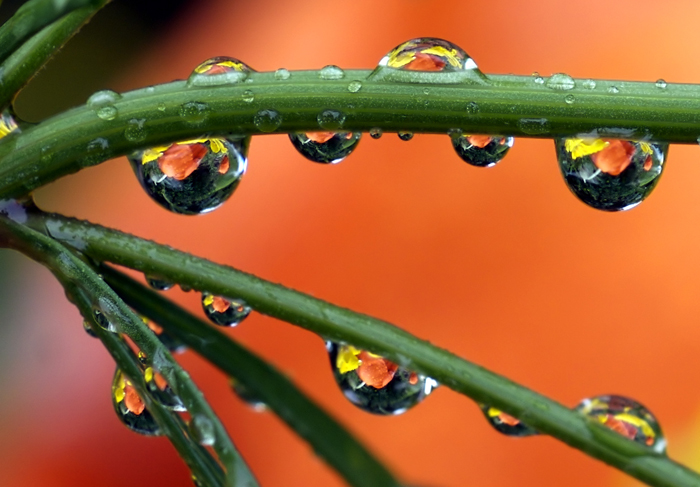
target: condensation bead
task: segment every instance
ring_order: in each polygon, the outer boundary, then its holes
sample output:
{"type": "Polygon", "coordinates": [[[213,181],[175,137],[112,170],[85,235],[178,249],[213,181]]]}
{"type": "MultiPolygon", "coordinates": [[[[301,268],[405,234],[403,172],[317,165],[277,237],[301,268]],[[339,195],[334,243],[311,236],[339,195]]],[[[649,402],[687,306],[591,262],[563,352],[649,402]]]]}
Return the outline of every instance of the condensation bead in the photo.
{"type": "Polygon", "coordinates": [[[240,60],[229,57],[221,56],[208,59],[196,67],[193,71],[188,80],[188,84],[194,86],[212,86],[236,83],[245,80],[249,72],[255,71],[240,60]]]}
{"type": "Polygon", "coordinates": [[[583,202],[594,208],[609,211],[627,210],[637,205],[647,197],[657,184],[663,170],[668,144],[663,144],[616,139],[588,138],[555,139],[558,162],[562,173],[570,190],[583,202]]]}
{"type": "Polygon", "coordinates": [[[152,199],[165,208],[176,213],[192,215],[204,213],[214,210],[230,197],[240,182],[247,168],[247,152],[250,138],[224,138],[212,137],[184,141],[136,152],[128,158],[141,184],[152,199]]]}
{"type": "Polygon", "coordinates": [[[652,413],[642,405],[634,400],[623,396],[613,395],[602,395],[585,399],[574,409],[625,437],[636,442],[651,448],[659,453],[664,453],[666,449],[666,442],[658,422],[652,413]]]}
{"type": "Polygon", "coordinates": [[[172,390],[165,378],[151,367],[146,367],[144,371],[144,378],[152,398],[157,401],[163,406],[174,411],[185,411],[186,409],[182,401],[172,390]]]}
{"type": "Polygon", "coordinates": [[[422,401],[438,385],[435,380],[408,370],[380,356],[353,346],[327,341],[326,345],[335,379],[344,395],[351,403],[368,412],[383,415],[393,415],[400,414],[422,401]]]}
{"type": "Polygon", "coordinates": [[[160,291],[165,291],[171,289],[174,285],[174,283],[170,281],[156,276],[146,275],[145,278],[149,286],[154,289],[160,291]]]}
{"type": "Polygon", "coordinates": [[[485,405],[480,405],[481,409],[490,425],[499,432],[508,436],[522,437],[535,435],[539,433],[525,425],[519,420],[493,407],[485,405]]]}
{"type": "Polygon", "coordinates": [[[475,135],[453,134],[451,140],[454,148],[459,157],[471,165],[479,167],[490,167],[495,165],[505,156],[513,145],[514,141],[514,137],[508,137],[484,135],[475,135]]]}
{"type": "Polygon", "coordinates": [[[227,298],[210,294],[206,292],[202,294],[202,306],[207,317],[214,323],[221,326],[235,327],[250,314],[251,310],[243,300],[227,298]]]}
{"type": "Polygon", "coordinates": [[[396,47],[380,60],[379,66],[411,71],[447,72],[471,69],[477,69],[476,63],[466,52],[451,42],[435,38],[416,38],[403,43],[396,47]]]}
{"type": "Polygon", "coordinates": [[[327,131],[325,132],[300,132],[290,133],[289,137],[293,145],[301,155],[314,162],[326,164],[335,164],[341,161],[349,155],[358,145],[361,137],[361,132],[337,132],[327,131]]]}
{"type": "Polygon", "coordinates": [[[143,400],[139,395],[131,382],[123,373],[120,369],[117,369],[113,380],[112,389],[112,402],[118,417],[123,423],[133,431],[140,434],[154,436],[162,434],[160,428],[151,414],[146,408],[143,400]]]}

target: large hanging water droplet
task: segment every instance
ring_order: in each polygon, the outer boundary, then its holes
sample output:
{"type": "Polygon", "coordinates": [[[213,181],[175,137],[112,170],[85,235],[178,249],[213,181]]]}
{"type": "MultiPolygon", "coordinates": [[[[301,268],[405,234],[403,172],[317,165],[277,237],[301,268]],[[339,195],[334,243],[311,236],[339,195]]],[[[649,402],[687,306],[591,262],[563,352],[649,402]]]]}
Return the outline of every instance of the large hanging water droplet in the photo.
{"type": "Polygon", "coordinates": [[[150,275],[146,275],[145,278],[149,286],[156,290],[161,291],[165,291],[170,289],[176,284],[171,281],[158,277],[150,275]]]}
{"type": "Polygon", "coordinates": [[[326,344],[334,377],[345,397],[355,405],[366,411],[376,414],[389,415],[400,414],[423,400],[438,384],[432,379],[408,370],[380,356],[353,346],[328,341],[326,344]]]}
{"type": "Polygon", "coordinates": [[[361,132],[297,132],[289,134],[290,140],[299,153],[308,159],[315,162],[327,164],[334,164],[340,162],[352,152],[358,146],[361,136],[361,132]]]}
{"type": "Polygon", "coordinates": [[[153,199],[168,210],[178,213],[191,215],[204,213],[214,210],[229,198],[238,185],[247,168],[247,153],[249,138],[204,138],[185,141],[136,152],[128,158],[142,186],[153,199]]]}
{"type": "Polygon", "coordinates": [[[175,394],[166,380],[161,374],[149,366],[144,369],[144,377],[151,396],[155,400],[165,407],[175,411],[185,411],[186,409],[180,398],[175,394]]]}
{"type": "Polygon", "coordinates": [[[237,83],[245,80],[252,69],[244,63],[234,58],[222,56],[208,59],[194,69],[187,82],[188,86],[213,86],[237,83]]]}
{"type": "Polygon", "coordinates": [[[471,165],[479,167],[492,167],[502,159],[513,145],[514,141],[514,137],[507,137],[484,135],[466,135],[459,133],[453,133],[451,137],[452,144],[459,157],[471,165]]]}
{"type": "Polygon", "coordinates": [[[662,433],[659,423],[651,412],[638,402],[622,396],[612,395],[601,395],[585,399],[577,406],[575,410],[599,422],[610,429],[629,439],[649,447],[658,453],[664,453],[666,449],[666,441],[662,433]]]}
{"type": "Polygon", "coordinates": [[[556,73],[551,76],[546,80],[545,85],[547,87],[554,90],[560,90],[564,91],[573,89],[576,85],[575,81],[572,77],[567,74],[563,73],[556,73]]]}
{"type": "Polygon", "coordinates": [[[486,405],[480,405],[480,407],[490,425],[494,427],[499,432],[508,436],[521,437],[536,435],[540,433],[523,424],[520,420],[509,415],[493,407],[490,407],[486,405]]]}
{"type": "Polygon", "coordinates": [[[451,72],[463,70],[478,70],[477,66],[473,59],[463,50],[451,42],[436,38],[417,38],[405,42],[396,47],[380,60],[379,66],[411,71],[446,72],[451,72]]]}
{"type": "Polygon", "coordinates": [[[214,323],[221,326],[235,327],[250,314],[251,309],[243,300],[227,298],[217,296],[204,292],[202,295],[202,306],[207,317],[214,323]]]}
{"type": "Polygon", "coordinates": [[[138,393],[129,379],[125,376],[121,370],[117,368],[114,377],[112,387],[112,402],[118,417],[123,423],[133,431],[140,434],[154,436],[162,434],[160,428],[151,414],[146,408],[143,400],[138,393]]]}
{"type": "Polygon", "coordinates": [[[560,168],[571,191],[583,202],[594,208],[609,211],[627,210],[637,205],[649,195],[658,182],[663,169],[668,144],[663,144],[613,139],[579,138],[555,139],[556,150],[560,168]]]}
{"type": "Polygon", "coordinates": [[[13,132],[19,132],[18,126],[14,117],[9,109],[0,112],[0,140],[4,137],[13,132]]]}
{"type": "Polygon", "coordinates": [[[230,380],[230,384],[231,388],[238,398],[247,404],[253,409],[258,412],[264,412],[267,408],[266,404],[245,386],[235,378],[231,377],[230,380]]]}
{"type": "Polygon", "coordinates": [[[162,327],[153,321],[143,317],[142,319],[149,329],[157,336],[160,341],[170,352],[175,353],[181,352],[186,349],[186,345],[178,339],[164,331],[162,327]]]}

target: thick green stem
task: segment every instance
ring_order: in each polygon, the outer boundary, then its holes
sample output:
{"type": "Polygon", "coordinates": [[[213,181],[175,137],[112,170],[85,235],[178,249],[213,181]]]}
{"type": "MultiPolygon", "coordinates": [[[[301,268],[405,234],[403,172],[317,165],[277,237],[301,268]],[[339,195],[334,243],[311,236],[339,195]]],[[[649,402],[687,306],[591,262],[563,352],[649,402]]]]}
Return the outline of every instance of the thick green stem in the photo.
{"type": "Polygon", "coordinates": [[[249,74],[246,80],[214,86],[208,86],[180,81],[125,93],[105,110],[104,102],[73,109],[0,141],[0,198],[17,197],[67,174],[138,149],[209,134],[241,133],[256,134],[330,129],[319,124],[319,114],[325,110],[342,112],[343,123],[332,127],[365,132],[374,127],[390,132],[446,133],[453,128],[469,133],[507,134],[522,137],[548,138],[580,135],[650,140],[680,143],[695,143],[700,131],[700,85],[668,84],[660,89],[655,83],[579,80],[568,83],[537,83],[532,76],[490,75],[487,83],[457,78],[450,73],[429,73],[389,70],[385,71],[347,70],[342,79],[321,80],[317,71],[292,72],[288,79],[278,79],[273,72],[249,74]],[[262,121],[255,115],[260,111],[274,110],[279,117],[262,121]]]}
{"type": "Polygon", "coordinates": [[[216,294],[241,298],[259,312],[300,326],[327,338],[346,342],[382,355],[402,365],[435,378],[441,383],[482,403],[491,405],[523,421],[530,426],[615,467],[650,485],[660,487],[697,487],[700,483],[700,475],[645,447],[619,435],[552,400],[415,337],[386,322],[347,310],[245,273],[158,244],[85,222],[58,216],[37,213],[28,215],[28,225],[77,248],[96,259],[122,265],[216,294]]]}

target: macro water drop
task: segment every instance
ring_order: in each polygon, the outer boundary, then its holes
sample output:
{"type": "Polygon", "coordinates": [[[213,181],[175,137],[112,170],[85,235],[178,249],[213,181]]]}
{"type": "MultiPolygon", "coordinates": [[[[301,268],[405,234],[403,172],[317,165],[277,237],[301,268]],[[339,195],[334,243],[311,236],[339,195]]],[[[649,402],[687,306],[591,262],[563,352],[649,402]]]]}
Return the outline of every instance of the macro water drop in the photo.
{"type": "Polygon", "coordinates": [[[465,70],[478,70],[476,63],[466,52],[451,42],[436,38],[415,38],[400,44],[380,60],[379,66],[410,71],[445,72],[451,72],[465,70]]]}
{"type": "Polygon", "coordinates": [[[659,79],[655,82],[655,86],[660,89],[665,89],[667,86],[667,82],[663,79],[659,79]]]}
{"type": "Polygon", "coordinates": [[[379,139],[383,135],[383,131],[381,128],[375,127],[376,128],[371,128],[369,132],[371,138],[375,139],[379,139]]]}
{"type": "Polygon", "coordinates": [[[251,313],[251,308],[242,300],[223,297],[204,292],[202,295],[202,305],[205,313],[209,320],[218,325],[232,327],[236,326],[251,313]]]}
{"type": "Polygon", "coordinates": [[[361,137],[361,132],[340,132],[328,131],[326,132],[298,132],[290,133],[289,137],[293,145],[302,156],[312,161],[325,164],[335,164],[341,161],[349,155],[358,145],[361,137]]]}
{"type": "Polygon", "coordinates": [[[631,440],[651,448],[658,453],[664,453],[666,449],[666,441],[662,433],[659,423],[651,412],[637,401],[623,396],[613,395],[600,395],[585,399],[575,408],[576,411],[596,421],[619,434],[631,440]]]}
{"type": "Polygon", "coordinates": [[[291,75],[289,71],[284,68],[280,68],[275,71],[274,75],[274,79],[283,81],[289,79],[291,75]]]}
{"type": "Polygon", "coordinates": [[[191,215],[209,212],[217,208],[230,197],[240,182],[247,168],[247,154],[249,138],[234,138],[209,137],[178,142],[137,152],[128,158],[141,184],[151,198],[165,208],[176,213],[191,215]]]}
{"type": "Polygon", "coordinates": [[[240,60],[229,57],[221,56],[211,58],[203,62],[195,68],[188,79],[187,86],[213,86],[224,85],[242,82],[247,78],[248,74],[254,70],[240,60]]]}
{"type": "Polygon", "coordinates": [[[336,110],[326,109],[328,110],[324,110],[317,115],[317,121],[320,127],[325,130],[336,130],[341,129],[345,121],[346,117],[344,113],[336,110]]]}
{"type": "Polygon", "coordinates": [[[556,151],[560,169],[570,190],[583,202],[594,208],[607,211],[618,211],[630,209],[637,205],[648,196],[657,184],[663,170],[668,144],[655,143],[617,139],[587,138],[555,139],[556,151]]]}
{"type": "Polygon", "coordinates": [[[368,412],[383,415],[393,415],[400,414],[419,403],[438,385],[433,379],[411,371],[383,357],[350,345],[327,341],[326,345],[334,377],[342,392],[351,403],[368,412]]]}
{"type": "Polygon", "coordinates": [[[399,131],[397,134],[400,140],[405,141],[410,141],[413,137],[414,136],[413,132],[407,131],[399,131]]]}
{"type": "Polygon", "coordinates": [[[186,411],[181,399],[175,394],[165,378],[151,366],[147,366],[144,371],[144,377],[148,389],[152,398],[157,401],[163,406],[174,411],[186,411]]]}
{"type": "Polygon", "coordinates": [[[355,81],[351,81],[348,85],[348,91],[352,93],[356,93],[360,91],[362,87],[362,83],[358,80],[353,80],[355,81]]]}
{"type": "Polygon", "coordinates": [[[491,167],[503,159],[513,145],[514,141],[514,137],[509,137],[485,135],[465,135],[458,131],[450,134],[451,140],[454,148],[459,157],[469,164],[478,167],[491,167]]]}
{"type": "Polygon", "coordinates": [[[344,78],[345,73],[340,67],[333,65],[327,65],[322,68],[319,72],[319,78],[325,80],[338,80],[344,78]]]}
{"type": "Polygon", "coordinates": [[[268,133],[273,132],[282,124],[282,117],[276,110],[270,109],[264,109],[258,111],[254,116],[253,120],[256,127],[262,132],[268,133]]]}
{"type": "Polygon", "coordinates": [[[130,380],[125,376],[121,370],[117,368],[114,377],[112,385],[112,401],[119,420],[133,431],[140,434],[145,435],[156,436],[161,434],[160,428],[151,414],[146,407],[144,401],[138,393],[130,380]]]}
{"type": "Polygon", "coordinates": [[[145,275],[145,278],[149,286],[154,289],[160,291],[165,291],[170,289],[176,284],[171,281],[162,278],[157,276],[145,275]]]}
{"type": "Polygon", "coordinates": [[[485,405],[479,405],[488,422],[491,426],[499,432],[508,436],[521,437],[536,435],[538,432],[523,424],[520,420],[505,413],[496,408],[485,405]]]}
{"type": "Polygon", "coordinates": [[[548,88],[555,90],[565,91],[573,89],[576,85],[575,81],[572,77],[567,74],[563,73],[556,73],[551,76],[545,81],[544,85],[548,88]]]}

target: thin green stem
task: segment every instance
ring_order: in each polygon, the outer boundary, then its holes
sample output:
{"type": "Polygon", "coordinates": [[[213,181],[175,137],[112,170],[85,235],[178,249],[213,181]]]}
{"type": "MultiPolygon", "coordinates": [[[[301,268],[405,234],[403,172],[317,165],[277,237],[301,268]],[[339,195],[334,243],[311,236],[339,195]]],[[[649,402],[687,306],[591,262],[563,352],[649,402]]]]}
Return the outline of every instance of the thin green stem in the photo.
{"type": "Polygon", "coordinates": [[[100,270],[107,283],[131,306],[139,312],[159,324],[170,334],[179,339],[220,369],[237,380],[261,400],[313,447],[316,454],[323,458],[345,478],[349,484],[358,487],[398,487],[399,483],[390,474],[361,444],[319,407],[304,395],[282,374],[269,364],[200,319],[115,269],[105,266],[100,270]]]}
{"type": "Polygon", "coordinates": [[[382,355],[402,365],[430,376],[454,390],[470,397],[480,403],[488,404],[518,418],[530,426],[621,470],[650,485],[660,487],[697,487],[700,483],[700,475],[645,447],[619,435],[552,400],[415,337],[386,322],[342,308],[231,268],[221,265],[145,240],[85,222],[59,216],[37,213],[26,216],[28,225],[80,250],[97,259],[129,267],[201,290],[242,299],[259,312],[302,327],[329,339],[346,342],[382,355]]]}
{"type": "MultiPolygon", "coordinates": [[[[0,57],[0,110],[8,106],[15,95],[66,42],[100,9],[111,0],[68,0],[62,10],[65,15],[41,30],[23,44],[7,58],[0,57]]],[[[33,3],[50,4],[61,3],[50,0],[38,0],[33,3]]],[[[36,20],[49,20],[45,15],[36,20]]],[[[38,26],[40,22],[35,22],[33,26],[38,26]]],[[[0,39],[0,46],[4,46],[0,39]]]]}
{"type": "Polygon", "coordinates": [[[60,2],[53,0],[29,0],[19,8],[16,12],[7,22],[0,26],[0,64],[4,61],[14,50],[32,35],[73,10],[95,3],[95,0],[67,0],[60,2]]]}
{"type": "Polygon", "coordinates": [[[155,370],[162,375],[193,417],[201,416],[210,422],[214,430],[214,438],[213,448],[226,470],[228,487],[258,487],[257,482],[231,441],[223,426],[189,376],[173,358],[168,350],[144,324],[142,320],[105,284],[89,266],[70,253],[60,244],[53,239],[2,216],[0,211],[0,245],[16,249],[52,270],[63,282],[90,299],[92,312],[99,311],[119,332],[129,336],[144,354],[155,370]]]}
{"type": "Polygon", "coordinates": [[[348,70],[340,80],[320,80],[318,71],[296,71],[286,80],[279,80],[272,72],[250,73],[246,80],[217,86],[203,86],[199,83],[180,81],[125,93],[106,110],[100,105],[78,107],[0,141],[0,198],[19,197],[62,176],[138,149],[209,134],[243,133],[256,134],[330,129],[319,125],[319,114],[325,110],[342,112],[342,129],[365,132],[374,127],[390,132],[446,133],[453,128],[468,132],[547,138],[579,135],[650,140],[678,143],[695,143],[700,131],[700,85],[669,84],[660,89],[653,83],[580,80],[571,80],[575,87],[565,90],[550,88],[547,81],[540,85],[530,76],[490,75],[487,82],[456,78],[452,73],[430,73],[399,71],[348,70]],[[255,114],[271,110],[278,114],[271,120],[263,120],[255,114]]]}

